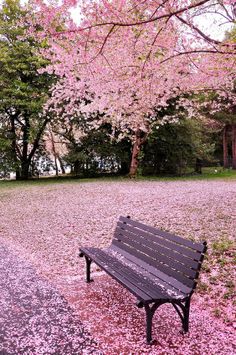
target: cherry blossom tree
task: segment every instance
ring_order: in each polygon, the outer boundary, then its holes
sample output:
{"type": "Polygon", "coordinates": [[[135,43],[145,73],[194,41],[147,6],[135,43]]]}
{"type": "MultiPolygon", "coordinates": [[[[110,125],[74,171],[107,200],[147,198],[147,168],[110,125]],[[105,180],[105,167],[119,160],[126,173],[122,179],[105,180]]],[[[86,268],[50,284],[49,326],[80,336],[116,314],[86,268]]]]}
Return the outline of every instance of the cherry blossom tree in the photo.
{"type": "Polygon", "coordinates": [[[31,32],[40,25],[42,29],[40,36],[46,37],[50,43],[50,50],[44,50],[44,54],[52,64],[46,70],[62,78],[52,89],[52,99],[47,103],[49,107],[60,115],[64,114],[71,116],[79,113],[106,112],[106,116],[101,116],[101,120],[106,120],[125,134],[131,134],[133,138],[133,151],[130,172],[131,177],[136,174],[140,149],[152,127],[152,123],[156,118],[153,111],[164,108],[170,98],[181,97],[183,93],[224,88],[224,91],[230,88],[235,75],[235,44],[232,40],[220,41],[199,26],[199,18],[209,19],[213,13],[218,25],[222,25],[222,21],[233,22],[235,17],[235,2],[223,0],[177,0],[109,0],[92,1],[84,0],[66,0],[57,5],[56,1],[44,3],[40,0],[36,0],[31,3],[37,10],[37,15],[32,21],[31,32]],[[70,9],[80,5],[81,20],[78,25],[71,19],[70,9]],[[59,17],[64,17],[64,28],[55,32],[55,23],[59,17]],[[66,108],[59,105],[62,100],[66,104],[66,108]],[[39,8],[44,12],[39,15],[39,8]],[[87,100],[77,100],[83,97],[87,100]]]}

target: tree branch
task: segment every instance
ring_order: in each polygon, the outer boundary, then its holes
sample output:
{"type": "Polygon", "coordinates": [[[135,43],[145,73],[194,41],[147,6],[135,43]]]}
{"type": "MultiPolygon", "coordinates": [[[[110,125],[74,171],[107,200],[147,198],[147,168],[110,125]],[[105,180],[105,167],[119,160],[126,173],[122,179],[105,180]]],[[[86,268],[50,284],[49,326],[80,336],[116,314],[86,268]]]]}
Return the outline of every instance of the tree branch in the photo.
{"type": "Polygon", "coordinates": [[[160,62],[160,64],[162,64],[176,57],[188,54],[202,53],[206,53],[223,54],[230,54],[235,55],[235,52],[228,52],[222,51],[215,49],[217,50],[207,50],[201,49],[199,50],[193,50],[181,52],[173,55],[167,58],[160,62]]]}

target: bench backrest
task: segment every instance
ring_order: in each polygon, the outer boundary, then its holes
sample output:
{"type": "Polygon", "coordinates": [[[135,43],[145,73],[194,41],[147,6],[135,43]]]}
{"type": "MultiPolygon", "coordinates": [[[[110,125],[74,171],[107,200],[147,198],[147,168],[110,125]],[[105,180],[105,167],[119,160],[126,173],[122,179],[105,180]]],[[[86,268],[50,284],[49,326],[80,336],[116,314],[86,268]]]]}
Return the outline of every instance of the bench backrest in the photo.
{"type": "Polygon", "coordinates": [[[120,217],[116,227],[112,244],[122,250],[140,259],[149,265],[156,268],[165,274],[185,285],[192,290],[195,286],[198,275],[207,247],[206,242],[200,243],[196,243],[191,241],[164,231],[154,228],[133,220],[128,217],[120,217]]]}

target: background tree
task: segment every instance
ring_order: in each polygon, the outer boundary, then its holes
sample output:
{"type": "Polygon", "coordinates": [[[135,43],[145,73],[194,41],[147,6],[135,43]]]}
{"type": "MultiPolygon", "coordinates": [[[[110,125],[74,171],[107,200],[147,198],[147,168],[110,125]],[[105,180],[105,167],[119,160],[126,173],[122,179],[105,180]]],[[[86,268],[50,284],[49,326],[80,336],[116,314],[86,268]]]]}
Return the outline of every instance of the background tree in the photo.
{"type": "Polygon", "coordinates": [[[233,167],[231,168],[236,169],[236,148],[235,144],[236,138],[236,98],[234,84],[232,84],[230,89],[226,90],[220,86],[217,90],[213,90],[192,96],[191,104],[188,108],[191,113],[200,117],[204,120],[207,119],[209,123],[208,127],[215,126],[218,136],[215,137],[215,141],[218,142],[220,136],[220,144],[218,143],[223,149],[220,149],[221,155],[220,159],[223,163],[224,168],[233,167]]]}
{"type": "MultiPolygon", "coordinates": [[[[71,166],[71,171],[74,176],[92,176],[104,174],[119,174],[124,175],[128,174],[131,156],[131,143],[127,138],[117,139],[120,132],[113,132],[112,126],[106,123],[100,125],[95,128],[87,123],[89,122],[85,118],[83,124],[81,124],[81,120],[75,117],[66,122],[63,122],[63,126],[54,126],[54,132],[57,132],[56,135],[67,149],[67,153],[61,156],[62,160],[71,166]]],[[[92,120],[96,120],[95,116],[92,120]]]]}
{"type": "Polygon", "coordinates": [[[55,81],[55,77],[46,73],[39,74],[39,70],[45,67],[48,61],[39,56],[38,49],[46,44],[42,42],[40,43],[31,38],[25,38],[24,36],[29,26],[26,20],[27,8],[22,8],[19,0],[6,0],[2,5],[0,11],[0,122],[2,134],[2,144],[5,148],[6,154],[2,159],[2,163],[7,160],[12,169],[16,171],[16,179],[27,179],[32,164],[32,160],[39,147],[41,139],[48,122],[51,120],[52,116],[44,111],[43,107],[49,96],[48,92],[51,85],[55,81]]]}
{"type": "Polygon", "coordinates": [[[180,175],[195,171],[197,173],[201,173],[201,166],[205,163],[211,164],[216,161],[214,157],[215,145],[213,139],[213,135],[214,131],[207,130],[205,125],[200,121],[186,118],[182,118],[178,122],[165,124],[160,126],[154,127],[148,138],[148,139],[143,148],[140,166],[144,175],[172,174],[176,175],[180,175]]]}
{"type": "Polygon", "coordinates": [[[61,77],[60,84],[55,86],[53,94],[53,100],[69,96],[71,101],[66,110],[72,115],[79,108],[72,104],[81,95],[87,95],[91,99],[90,104],[82,105],[84,112],[92,112],[96,110],[107,113],[107,121],[122,132],[130,135],[133,142],[133,152],[131,161],[130,174],[135,175],[138,165],[138,156],[142,146],[151,130],[151,123],[155,107],[165,107],[168,100],[190,90],[197,91],[218,86],[223,82],[225,86],[229,86],[235,73],[235,45],[232,41],[224,42],[214,38],[200,29],[195,19],[213,12],[225,21],[225,16],[229,21],[234,22],[234,2],[230,1],[207,0],[189,1],[156,0],[150,1],[127,0],[95,1],[75,1],[65,0],[56,7],[55,2],[48,6],[44,2],[37,1],[36,6],[40,4],[46,15],[38,17],[38,22],[43,24],[43,36],[50,34],[50,44],[54,50],[44,54],[54,63],[48,69],[49,73],[53,71],[61,77]],[[67,24],[67,28],[59,34],[54,31],[52,25],[60,12],[66,11],[76,4],[81,4],[82,22],[78,25],[69,20],[67,24]]]}

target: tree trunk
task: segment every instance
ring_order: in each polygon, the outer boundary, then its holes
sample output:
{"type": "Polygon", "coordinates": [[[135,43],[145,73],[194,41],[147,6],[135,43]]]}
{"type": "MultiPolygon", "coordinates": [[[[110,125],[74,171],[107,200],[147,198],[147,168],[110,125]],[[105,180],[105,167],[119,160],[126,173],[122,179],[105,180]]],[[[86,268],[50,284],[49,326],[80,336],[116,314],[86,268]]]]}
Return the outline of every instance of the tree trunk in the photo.
{"type": "Polygon", "coordinates": [[[16,175],[16,179],[19,179],[20,177],[20,172],[18,156],[17,151],[16,131],[15,124],[15,120],[17,117],[17,115],[9,115],[10,117],[10,122],[11,126],[10,130],[11,138],[11,152],[12,160],[14,164],[14,167],[16,175]]]}
{"type": "Polygon", "coordinates": [[[225,168],[229,168],[229,164],[228,149],[228,137],[229,125],[225,125],[224,129],[223,130],[223,167],[225,168]]]}
{"type": "Polygon", "coordinates": [[[57,162],[57,153],[56,151],[54,139],[52,130],[51,129],[50,127],[49,129],[50,135],[52,147],[52,151],[54,158],[54,162],[55,166],[56,176],[60,175],[59,174],[57,162]]]}
{"type": "Polygon", "coordinates": [[[202,174],[202,161],[198,158],[196,158],[195,167],[195,173],[200,174],[202,174]]]}
{"type": "Polygon", "coordinates": [[[57,162],[57,158],[55,155],[54,157],[55,171],[56,176],[60,175],[59,174],[59,172],[57,162]]]}
{"type": "Polygon", "coordinates": [[[77,159],[74,163],[73,170],[74,175],[77,176],[79,175],[80,169],[80,163],[77,159]]]}
{"type": "Polygon", "coordinates": [[[57,157],[60,164],[60,166],[62,174],[65,174],[66,173],[63,162],[60,156],[58,155],[57,157]]]}
{"type": "Polygon", "coordinates": [[[147,133],[144,132],[138,128],[135,133],[135,140],[132,151],[132,155],[130,167],[129,176],[130,178],[134,178],[137,174],[138,167],[139,163],[139,155],[143,144],[146,140],[147,136],[147,133]]]}
{"type": "Polygon", "coordinates": [[[232,127],[232,168],[235,169],[236,169],[236,124],[233,124],[232,127]]]}
{"type": "Polygon", "coordinates": [[[25,123],[22,128],[23,132],[22,143],[21,165],[20,171],[20,175],[19,179],[23,180],[27,180],[29,177],[29,170],[31,159],[28,159],[28,153],[29,137],[30,123],[29,118],[26,113],[24,118],[25,122],[25,123]]]}
{"type": "Polygon", "coordinates": [[[29,177],[29,171],[30,163],[27,158],[25,161],[22,161],[21,166],[21,171],[19,179],[22,180],[27,180],[29,177]]]}
{"type": "Polygon", "coordinates": [[[122,175],[127,175],[129,172],[129,166],[128,162],[124,161],[121,161],[120,165],[120,169],[119,173],[122,175]]]}

